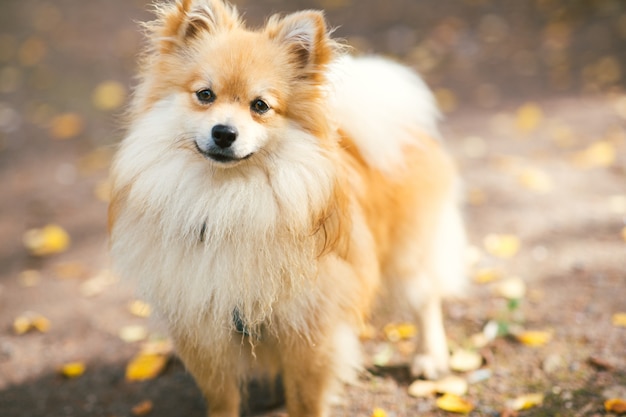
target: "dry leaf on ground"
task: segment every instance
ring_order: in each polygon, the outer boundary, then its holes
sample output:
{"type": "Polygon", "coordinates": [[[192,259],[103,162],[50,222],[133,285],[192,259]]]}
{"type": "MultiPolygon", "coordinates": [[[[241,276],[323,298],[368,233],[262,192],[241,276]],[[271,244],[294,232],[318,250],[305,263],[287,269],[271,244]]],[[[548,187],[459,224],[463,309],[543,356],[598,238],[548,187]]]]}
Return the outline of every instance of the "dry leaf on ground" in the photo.
{"type": "Polygon", "coordinates": [[[126,95],[126,89],[122,84],[116,81],[104,81],[95,88],[92,95],[92,102],[95,107],[100,110],[113,110],[120,107],[124,102],[126,95]]]}
{"type": "Polygon", "coordinates": [[[626,327],[626,312],[619,312],[612,315],[612,325],[618,327],[626,327]]]}
{"type": "Polygon", "coordinates": [[[416,326],[410,323],[390,323],[385,326],[383,330],[387,339],[392,342],[396,342],[401,340],[405,340],[411,338],[415,336],[417,332],[416,326]]]}
{"type": "Polygon", "coordinates": [[[131,314],[138,317],[145,318],[149,317],[151,314],[151,308],[150,304],[140,300],[134,300],[129,303],[128,308],[131,314]]]}
{"type": "Polygon", "coordinates": [[[535,103],[529,103],[526,103],[519,108],[516,113],[516,127],[520,132],[525,133],[530,133],[537,129],[537,128],[543,119],[543,112],[539,106],[535,103]]]}
{"type": "Polygon", "coordinates": [[[512,234],[490,234],[485,237],[483,242],[485,248],[488,253],[499,258],[507,259],[511,258],[517,254],[521,246],[519,238],[512,234]]]}
{"type": "Polygon", "coordinates": [[[478,353],[474,351],[463,349],[458,349],[452,353],[449,364],[451,369],[458,372],[466,372],[475,370],[481,367],[483,362],[482,356],[478,353]]]}
{"type": "Polygon", "coordinates": [[[377,407],[372,411],[371,417],[387,417],[387,414],[385,410],[377,407]]]}
{"type": "Polygon", "coordinates": [[[503,297],[512,300],[518,300],[524,297],[526,293],[526,284],[521,278],[517,277],[512,277],[501,281],[497,283],[493,287],[493,291],[495,295],[503,297]]]}
{"type": "Polygon", "coordinates": [[[542,346],[551,341],[552,333],[548,331],[543,331],[532,330],[528,331],[523,331],[515,335],[516,339],[521,343],[527,346],[536,347],[542,346]]]}
{"type": "Polygon", "coordinates": [[[46,333],[50,327],[50,321],[45,317],[37,313],[31,312],[26,312],[20,316],[15,319],[13,323],[13,329],[16,334],[21,335],[26,333],[32,330],[36,330],[42,333],[46,333]]]}
{"type": "Polygon", "coordinates": [[[608,412],[612,412],[618,414],[626,414],[626,399],[618,398],[612,398],[606,400],[604,404],[605,410],[608,412]]]}
{"type": "Polygon", "coordinates": [[[445,411],[462,414],[469,414],[474,408],[472,403],[456,395],[452,394],[445,394],[436,400],[436,406],[441,409],[445,411]]]}
{"type": "Polygon", "coordinates": [[[52,119],[49,133],[54,139],[61,140],[70,139],[76,137],[83,131],[84,123],[82,118],[78,114],[72,113],[64,113],[52,119]]]}
{"type": "Polygon", "coordinates": [[[145,400],[132,407],[131,412],[134,416],[142,416],[147,414],[151,412],[152,411],[154,406],[152,401],[148,400],[145,400]]]}
{"type": "Polygon", "coordinates": [[[138,342],[144,340],[148,337],[148,331],[145,326],[137,325],[129,325],[121,328],[118,335],[122,340],[128,343],[138,342]]]}
{"type": "Polygon", "coordinates": [[[70,246],[70,238],[68,234],[61,226],[54,224],[50,224],[42,228],[31,229],[25,232],[23,236],[23,243],[32,255],[37,256],[44,256],[64,252],[70,246]]]}
{"type": "Polygon", "coordinates": [[[86,367],[83,362],[72,362],[63,365],[60,369],[60,373],[67,378],[75,378],[80,376],[84,374],[86,367]]]}
{"type": "Polygon", "coordinates": [[[156,378],[164,369],[168,362],[169,356],[167,355],[155,353],[139,353],[127,364],[125,376],[127,381],[142,381],[156,378]]]}
{"type": "Polygon", "coordinates": [[[513,410],[518,411],[527,409],[538,406],[542,404],[544,399],[544,395],[540,393],[534,393],[530,394],[526,394],[509,401],[508,406],[513,410]]]}

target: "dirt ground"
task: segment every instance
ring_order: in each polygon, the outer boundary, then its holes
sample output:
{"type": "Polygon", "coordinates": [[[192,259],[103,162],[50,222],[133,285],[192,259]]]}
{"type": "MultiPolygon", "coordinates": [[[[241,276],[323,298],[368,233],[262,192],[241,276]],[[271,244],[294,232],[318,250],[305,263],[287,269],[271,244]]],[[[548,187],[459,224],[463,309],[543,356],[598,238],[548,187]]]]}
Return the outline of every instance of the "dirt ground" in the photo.
{"type": "MultiPolygon", "coordinates": [[[[518,412],[520,416],[606,416],[605,399],[626,397],[626,330],[617,313],[626,313],[626,4],[620,0],[526,0],[504,2],[492,0],[297,0],[238,0],[249,21],[260,25],[271,12],[323,7],[336,32],[361,51],[388,54],[420,70],[435,91],[446,116],[441,128],[465,178],[467,225],[472,246],[471,276],[476,281],[498,275],[493,283],[474,282],[466,299],[446,303],[446,319],[451,347],[475,349],[483,358],[482,370],[458,374],[471,382],[465,398],[474,404],[473,416],[512,416],[510,401],[528,393],[544,394],[543,403],[518,412]],[[511,334],[517,328],[551,336],[536,347],[519,341],[511,334]],[[496,322],[506,333],[480,346],[475,337],[496,322]],[[509,301],[502,295],[502,282],[526,287],[509,301]]],[[[131,314],[128,307],[134,292],[107,274],[106,213],[106,181],[111,152],[123,135],[120,125],[121,102],[132,83],[136,55],[142,41],[135,21],[150,18],[146,0],[41,1],[37,0],[1,0],[0,15],[0,417],[127,416],[142,414],[132,408],[144,401],[152,401],[148,416],[203,416],[205,408],[201,395],[179,361],[173,358],[160,376],[145,382],[126,382],[125,367],[142,343],[123,341],[118,335],[126,325],[144,326],[153,335],[160,333],[158,322],[131,314]],[[35,257],[22,243],[26,231],[49,224],[59,224],[70,236],[71,244],[56,254],[35,257]],[[35,313],[47,318],[49,327],[16,335],[15,319],[35,313]],[[61,365],[78,361],[86,366],[83,375],[70,379],[59,374],[61,365]]],[[[411,380],[405,363],[414,341],[390,342],[380,328],[402,317],[384,316],[375,335],[364,341],[371,366],[358,387],[348,387],[345,401],[333,409],[333,416],[371,416],[377,407],[390,416],[441,416],[450,414],[436,407],[436,397],[414,398],[406,393],[411,380]]],[[[280,407],[267,411],[266,394],[253,394],[252,415],[274,416],[285,415],[280,407]]],[[[384,88],[384,79],[373,90],[384,88]]]]}

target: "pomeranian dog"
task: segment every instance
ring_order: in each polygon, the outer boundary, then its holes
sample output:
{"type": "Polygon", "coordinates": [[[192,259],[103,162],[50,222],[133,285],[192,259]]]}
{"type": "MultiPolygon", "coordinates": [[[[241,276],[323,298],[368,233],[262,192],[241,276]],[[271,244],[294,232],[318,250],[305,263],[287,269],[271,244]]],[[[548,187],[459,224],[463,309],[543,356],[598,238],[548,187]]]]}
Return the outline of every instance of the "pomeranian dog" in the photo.
{"type": "Polygon", "coordinates": [[[458,204],[458,178],[453,162],[438,137],[436,104],[424,82],[408,68],[379,57],[350,57],[330,35],[322,12],[310,11],[270,17],[262,29],[247,29],[234,7],[220,0],[177,0],[157,5],[157,20],[145,24],[149,44],[141,60],[139,82],[130,108],[130,125],[112,167],[113,192],[109,212],[111,250],[115,268],[122,276],[137,279],[140,290],[167,323],[179,355],[205,395],[211,417],[238,417],[243,389],[249,378],[282,376],[288,414],[292,417],[327,416],[330,400],[337,388],[360,368],[359,334],[379,295],[385,292],[395,303],[406,305],[420,327],[419,350],[412,364],[413,374],[433,378],[447,371],[449,355],[441,311],[442,297],[463,291],[465,236],[458,204]]]}

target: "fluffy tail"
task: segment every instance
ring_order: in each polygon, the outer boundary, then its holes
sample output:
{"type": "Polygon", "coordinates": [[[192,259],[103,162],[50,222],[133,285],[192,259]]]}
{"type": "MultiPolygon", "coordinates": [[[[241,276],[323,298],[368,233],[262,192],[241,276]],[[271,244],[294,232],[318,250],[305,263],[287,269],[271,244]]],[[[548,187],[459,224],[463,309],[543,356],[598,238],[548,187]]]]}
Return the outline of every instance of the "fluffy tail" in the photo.
{"type": "Polygon", "coordinates": [[[330,74],[332,103],[337,125],[355,141],[361,153],[368,163],[384,171],[396,167],[401,163],[405,145],[415,144],[420,136],[439,137],[437,122],[440,115],[433,95],[420,77],[409,68],[384,58],[372,56],[356,58],[345,56],[336,61],[331,68],[330,74]]]}

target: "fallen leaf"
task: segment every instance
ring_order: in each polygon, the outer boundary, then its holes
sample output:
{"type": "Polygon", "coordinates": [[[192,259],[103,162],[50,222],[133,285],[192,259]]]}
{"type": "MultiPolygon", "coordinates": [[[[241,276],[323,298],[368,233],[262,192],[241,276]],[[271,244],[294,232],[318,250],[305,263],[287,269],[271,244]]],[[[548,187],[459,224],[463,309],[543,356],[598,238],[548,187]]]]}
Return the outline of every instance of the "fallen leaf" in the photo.
{"type": "Polygon", "coordinates": [[[69,378],[75,378],[80,376],[84,374],[86,367],[83,362],[72,362],[64,365],[60,368],[60,372],[64,377],[69,378]]]}
{"type": "Polygon", "coordinates": [[[50,129],[49,131],[52,138],[59,140],[71,139],[80,134],[83,130],[83,120],[77,113],[66,113],[55,117],[52,119],[50,129]]]}
{"type": "Polygon", "coordinates": [[[586,169],[607,167],[612,166],[616,159],[617,152],[613,143],[606,141],[597,141],[588,146],[586,149],[577,152],[572,155],[572,161],[577,167],[586,169]]]}
{"type": "Polygon", "coordinates": [[[168,361],[169,357],[166,355],[155,353],[139,353],[127,364],[125,376],[127,381],[140,381],[154,379],[163,371],[168,361]]]}
{"type": "Polygon", "coordinates": [[[455,375],[449,375],[435,382],[435,389],[437,393],[444,394],[451,394],[459,396],[466,394],[468,390],[468,383],[465,379],[455,375]]]}
{"type": "Polygon", "coordinates": [[[409,386],[408,390],[408,394],[414,397],[426,397],[434,395],[437,391],[437,387],[435,381],[425,380],[416,380],[409,386]]]}
{"type": "Polygon", "coordinates": [[[462,414],[469,414],[474,408],[472,403],[456,395],[452,394],[445,394],[436,400],[436,406],[442,410],[462,414]]]}
{"type": "Polygon", "coordinates": [[[451,369],[458,372],[466,372],[475,370],[481,367],[483,362],[483,359],[481,355],[474,351],[463,349],[458,349],[452,353],[449,364],[451,369]]]}
{"type": "Polygon", "coordinates": [[[543,171],[537,168],[526,168],[518,175],[518,180],[521,185],[528,190],[543,194],[548,193],[553,190],[553,183],[551,178],[543,171]]]}
{"type": "Polygon", "coordinates": [[[515,235],[511,234],[490,234],[485,237],[483,242],[485,248],[488,253],[499,258],[507,259],[511,258],[517,254],[521,246],[519,238],[515,235]]]}
{"type": "Polygon", "coordinates": [[[138,416],[142,416],[147,414],[151,412],[153,408],[153,403],[149,400],[145,400],[136,405],[132,407],[131,412],[133,415],[138,416]]]}
{"type": "Polygon", "coordinates": [[[552,333],[548,331],[539,331],[535,330],[533,331],[523,331],[515,335],[516,339],[521,343],[527,346],[536,347],[542,346],[548,343],[551,339],[552,333]]]}
{"type": "Polygon", "coordinates": [[[50,327],[50,321],[45,317],[37,313],[31,312],[26,312],[15,319],[13,323],[13,329],[16,334],[21,335],[26,333],[32,330],[36,330],[42,333],[46,333],[50,327]]]}
{"type": "Polygon", "coordinates": [[[371,417],[387,417],[387,414],[385,410],[377,407],[372,411],[371,417]]]}
{"type": "Polygon", "coordinates": [[[387,339],[392,342],[397,342],[401,340],[405,340],[411,338],[415,336],[417,332],[415,325],[408,323],[402,323],[396,324],[390,323],[385,326],[383,330],[387,339]]]}
{"type": "Polygon", "coordinates": [[[519,107],[516,113],[516,128],[523,133],[530,133],[537,129],[543,118],[543,113],[541,109],[537,104],[528,102],[519,107]]]}
{"type": "Polygon", "coordinates": [[[544,399],[544,395],[540,393],[533,393],[531,394],[526,394],[509,401],[508,406],[513,410],[518,411],[528,409],[542,404],[544,399]]]}
{"type": "Polygon", "coordinates": [[[81,284],[80,289],[81,294],[86,297],[92,297],[97,295],[101,293],[108,287],[118,282],[118,278],[109,270],[105,269],[100,271],[93,277],[87,280],[81,284]]]}
{"type": "Polygon", "coordinates": [[[604,404],[605,409],[607,412],[611,412],[619,414],[626,414],[626,399],[618,398],[612,398],[606,400],[604,404]]]}
{"type": "Polygon", "coordinates": [[[95,88],[92,95],[92,102],[95,107],[100,110],[113,110],[120,107],[123,104],[126,97],[126,89],[122,84],[116,81],[104,81],[95,88]]]}
{"type": "Polygon", "coordinates": [[[148,330],[144,326],[138,325],[128,325],[130,326],[125,326],[120,329],[118,335],[124,342],[131,343],[144,340],[148,337],[148,330]]]}
{"type": "Polygon", "coordinates": [[[61,226],[55,224],[51,224],[39,229],[31,229],[25,232],[23,236],[23,243],[32,255],[37,256],[44,256],[64,252],[70,246],[70,238],[68,234],[61,226]]]}
{"type": "Polygon", "coordinates": [[[626,327],[626,312],[619,312],[612,315],[612,325],[618,327],[626,327]]]}
{"type": "Polygon", "coordinates": [[[134,300],[130,302],[128,307],[131,314],[138,317],[145,318],[149,317],[151,314],[151,306],[147,303],[143,301],[139,300],[134,300]]]}
{"type": "Polygon", "coordinates": [[[622,239],[626,242],[626,226],[621,229],[621,235],[622,239]]]}
{"type": "Polygon", "coordinates": [[[501,271],[495,268],[483,268],[479,270],[474,274],[474,282],[481,284],[489,283],[501,279],[502,275],[501,271]]]}
{"type": "Polygon", "coordinates": [[[517,277],[511,277],[498,282],[493,285],[493,292],[497,295],[506,298],[510,300],[518,300],[524,297],[526,293],[526,284],[521,278],[517,277]]]}

